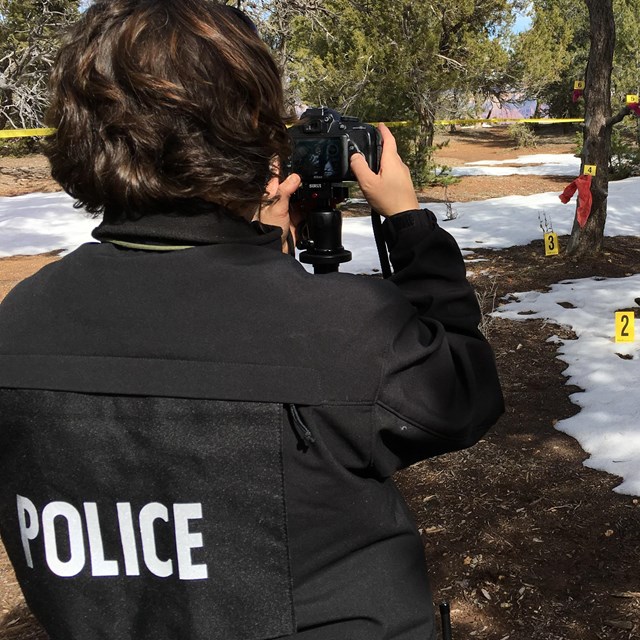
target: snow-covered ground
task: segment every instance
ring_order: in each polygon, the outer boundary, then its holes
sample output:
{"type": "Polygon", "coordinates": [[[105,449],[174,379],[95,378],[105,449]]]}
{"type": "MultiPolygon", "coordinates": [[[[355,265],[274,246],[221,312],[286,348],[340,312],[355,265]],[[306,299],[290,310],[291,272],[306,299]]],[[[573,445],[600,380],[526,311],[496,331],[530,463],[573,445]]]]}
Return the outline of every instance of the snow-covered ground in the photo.
{"type": "MultiPolygon", "coordinates": [[[[539,318],[570,327],[578,336],[576,340],[555,339],[558,343],[558,357],[567,363],[568,384],[576,385],[585,391],[573,395],[572,400],[581,407],[580,414],[556,424],[557,428],[573,436],[591,456],[585,465],[624,477],[624,482],[614,490],[625,494],[640,495],[640,396],[634,392],[640,377],[640,330],[637,341],[630,343],[614,343],[614,311],[632,307],[640,294],[640,274],[629,277],[611,280],[589,279],[558,283],[549,293],[515,292],[512,301],[498,308],[496,315],[517,320],[539,318]]],[[[542,237],[541,220],[545,219],[559,235],[569,234],[573,222],[575,199],[567,206],[561,203],[556,192],[528,196],[513,196],[469,203],[453,203],[454,219],[448,220],[445,205],[429,205],[446,229],[454,236],[467,255],[478,247],[496,249],[525,244],[542,237]]],[[[40,253],[58,249],[70,251],[82,243],[92,241],[90,234],[97,222],[74,208],[72,200],[63,193],[0,198],[0,256],[40,253]]],[[[518,174],[555,175],[578,175],[579,161],[571,155],[536,155],[498,162],[474,163],[458,169],[458,175],[495,175],[501,169],[518,174]],[[501,167],[497,164],[529,166],[501,167]]],[[[640,177],[610,184],[606,235],[640,235],[640,177]]],[[[342,243],[353,253],[353,259],[340,270],[356,273],[370,273],[380,268],[368,218],[345,218],[342,243]]]]}
{"type": "Polygon", "coordinates": [[[543,154],[536,155],[522,156],[517,158],[500,161],[482,161],[467,163],[463,166],[451,168],[451,174],[455,176],[476,176],[483,175],[496,176],[519,175],[548,175],[565,176],[578,175],[581,159],[571,154],[559,154],[555,155],[543,154]],[[525,165],[523,166],[510,166],[512,165],[525,165]]]}
{"type": "Polygon", "coordinates": [[[569,365],[563,372],[568,378],[567,383],[585,390],[569,396],[582,410],[573,417],[557,422],[556,428],[576,438],[591,457],[584,462],[586,466],[621,476],[625,480],[614,490],[622,494],[640,495],[640,400],[635,390],[640,379],[640,342],[615,342],[615,311],[635,306],[634,299],[640,297],[640,275],[613,279],[592,278],[564,281],[555,285],[546,293],[533,292],[518,293],[513,296],[515,300],[498,308],[494,315],[515,320],[542,319],[571,328],[578,338],[574,340],[563,340],[554,335],[550,340],[558,343],[558,357],[569,365]]]}

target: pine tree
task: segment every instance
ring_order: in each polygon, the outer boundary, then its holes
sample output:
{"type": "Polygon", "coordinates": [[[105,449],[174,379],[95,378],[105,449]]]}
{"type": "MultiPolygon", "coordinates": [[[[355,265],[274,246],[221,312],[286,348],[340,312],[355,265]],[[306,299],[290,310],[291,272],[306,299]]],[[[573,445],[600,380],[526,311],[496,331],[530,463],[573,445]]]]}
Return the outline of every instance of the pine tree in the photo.
{"type": "MultiPolygon", "coordinates": [[[[532,27],[517,37],[513,46],[512,67],[518,79],[518,83],[530,98],[535,98],[547,108],[549,114],[555,117],[582,117],[584,103],[571,100],[575,80],[583,80],[589,56],[590,42],[590,26],[588,9],[584,0],[532,0],[532,27]]],[[[614,99],[623,100],[626,94],[634,93],[640,81],[640,55],[637,44],[640,38],[640,0],[612,0],[616,27],[616,39],[611,80],[614,99]]]]}
{"type": "Polygon", "coordinates": [[[402,0],[391,2],[380,0],[326,0],[323,14],[296,18],[291,35],[289,70],[292,88],[304,102],[350,109],[356,115],[365,120],[409,120],[415,123],[411,148],[415,178],[421,181],[417,169],[427,163],[435,132],[436,117],[453,115],[461,102],[468,101],[471,92],[495,92],[499,87],[506,59],[499,33],[511,16],[511,5],[508,0],[439,0],[427,3],[402,0]]]}

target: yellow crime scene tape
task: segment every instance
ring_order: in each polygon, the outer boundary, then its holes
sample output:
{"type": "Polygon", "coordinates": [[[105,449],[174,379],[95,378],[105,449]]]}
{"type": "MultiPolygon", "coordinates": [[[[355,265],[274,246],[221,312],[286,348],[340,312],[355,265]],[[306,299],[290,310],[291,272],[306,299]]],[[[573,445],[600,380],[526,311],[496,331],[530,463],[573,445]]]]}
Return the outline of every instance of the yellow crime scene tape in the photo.
{"type": "Polygon", "coordinates": [[[454,124],[483,123],[517,122],[537,124],[573,123],[585,122],[583,118],[529,118],[525,119],[519,118],[489,118],[487,119],[464,119],[444,120],[436,121],[435,124],[447,125],[454,124]]]}
{"type": "MultiPolygon", "coordinates": [[[[520,122],[536,124],[574,123],[584,122],[584,118],[491,118],[479,118],[477,119],[465,118],[457,119],[437,120],[433,123],[436,125],[448,125],[481,124],[485,123],[492,124],[506,122],[520,122]]],[[[396,127],[409,126],[416,123],[412,121],[399,121],[395,122],[384,122],[390,128],[396,127]]]]}
{"type": "Polygon", "coordinates": [[[37,128],[35,129],[5,130],[0,130],[0,139],[27,137],[47,136],[53,134],[56,130],[52,128],[37,128]]]}
{"type": "MultiPolygon", "coordinates": [[[[520,118],[481,118],[475,119],[464,118],[460,119],[436,120],[434,125],[446,125],[485,124],[495,124],[505,122],[520,122],[536,124],[577,123],[584,122],[583,118],[530,118],[526,119],[520,118]]],[[[0,130],[0,139],[46,136],[51,135],[57,131],[53,128],[35,128],[28,129],[0,130]]],[[[416,123],[412,121],[393,121],[384,123],[390,128],[408,126],[416,123]]]]}

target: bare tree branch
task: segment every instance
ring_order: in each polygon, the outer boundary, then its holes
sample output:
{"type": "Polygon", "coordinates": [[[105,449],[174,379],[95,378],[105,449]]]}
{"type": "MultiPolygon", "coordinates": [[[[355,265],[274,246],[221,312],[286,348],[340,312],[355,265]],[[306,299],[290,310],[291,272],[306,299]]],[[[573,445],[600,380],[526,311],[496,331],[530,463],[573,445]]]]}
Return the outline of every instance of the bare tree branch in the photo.
{"type": "Polygon", "coordinates": [[[38,11],[31,11],[22,16],[22,20],[12,23],[6,15],[4,26],[8,31],[5,43],[0,43],[0,129],[11,127],[33,128],[42,126],[47,99],[47,80],[49,71],[59,43],[58,36],[77,16],[77,8],[74,2],[67,3],[68,11],[59,10],[61,3],[53,0],[42,0],[38,5],[38,11]]]}
{"type": "Polygon", "coordinates": [[[617,114],[611,117],[606,120],[606,127],[611,127],[616,124],[622,121],[626,116],[631,115],[631,110],[629,106],[623,106],[617,114]]]}

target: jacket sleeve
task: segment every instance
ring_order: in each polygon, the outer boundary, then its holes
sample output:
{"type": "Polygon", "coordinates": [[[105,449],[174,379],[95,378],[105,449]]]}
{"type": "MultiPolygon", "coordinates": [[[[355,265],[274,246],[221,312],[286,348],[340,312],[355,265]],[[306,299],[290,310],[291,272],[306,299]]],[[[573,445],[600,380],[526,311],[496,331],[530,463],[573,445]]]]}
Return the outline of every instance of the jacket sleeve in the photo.
{"type": "Polygon", "coordinates": [[[462,255],[453,237],[439,226],[433,213],[426,209],[402,213],[387,220],[384,227],[394,273],[390,280],[411,304],[390,304],[385,311],[392,333],[385,359],[374,411],[373,463],[384,476],[422,459],[470,446],[478,441],[505,409],[492,350],[479,329],[480,311],[474,291],[467,279],[462,255]]]}

